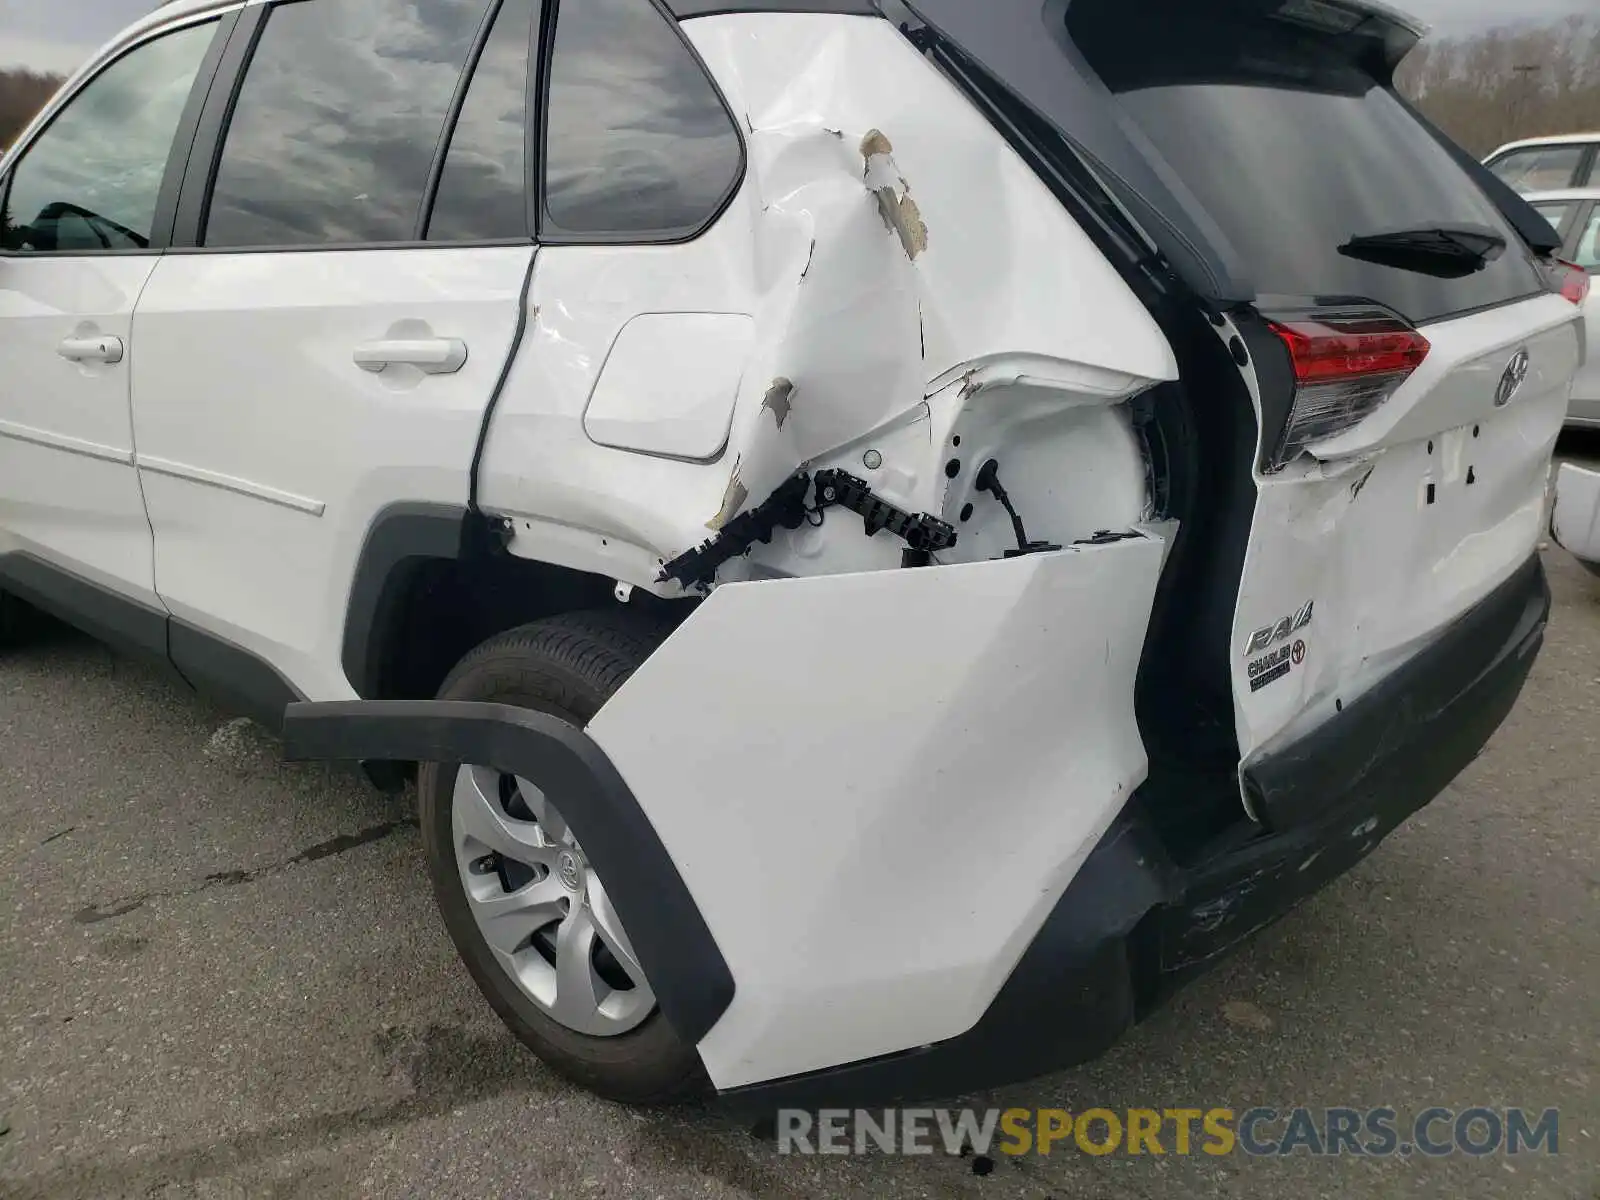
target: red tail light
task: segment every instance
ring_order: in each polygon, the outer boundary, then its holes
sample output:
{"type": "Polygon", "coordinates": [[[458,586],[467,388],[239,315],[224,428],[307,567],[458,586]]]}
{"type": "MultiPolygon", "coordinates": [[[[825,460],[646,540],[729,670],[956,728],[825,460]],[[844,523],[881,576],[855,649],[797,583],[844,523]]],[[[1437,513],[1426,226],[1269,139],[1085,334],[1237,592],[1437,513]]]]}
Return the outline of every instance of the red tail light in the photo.
{"type": "Polygon", "coordinates": [[[1311,315],[1267,323],[1289,352],[1297,384],[1289,418],[1269,468],[1276,471],[1310,446],[1347,430],[1378,409],[1422,363],[1432,347],[1423,335],[1388,312],[1348,312],[1311,315]]]}
{"type": "Polygon", "coordinates": [[[1546,268],[1546,273],[1553,290],[1575,305],[1582,306],[1587,298],[1591,287],[1591,279],[1589,273],[1582,267],[1564,260],[1552,258],[1546,268]]]}

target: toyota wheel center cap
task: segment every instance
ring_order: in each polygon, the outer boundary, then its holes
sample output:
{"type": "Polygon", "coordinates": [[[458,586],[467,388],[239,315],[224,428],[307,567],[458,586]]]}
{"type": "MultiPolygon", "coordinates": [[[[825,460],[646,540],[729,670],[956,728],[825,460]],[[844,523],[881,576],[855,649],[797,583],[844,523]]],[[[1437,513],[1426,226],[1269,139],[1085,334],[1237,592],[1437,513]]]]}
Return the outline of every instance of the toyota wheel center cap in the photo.
{"type": "Polygon", "coordinates": [[[581,889],[584,876],[584,865],[580,857],[572,850],[563,850],[558,857],[556,864],[556,872],[563,886],[569,891],[576,892],[581,889]]]}

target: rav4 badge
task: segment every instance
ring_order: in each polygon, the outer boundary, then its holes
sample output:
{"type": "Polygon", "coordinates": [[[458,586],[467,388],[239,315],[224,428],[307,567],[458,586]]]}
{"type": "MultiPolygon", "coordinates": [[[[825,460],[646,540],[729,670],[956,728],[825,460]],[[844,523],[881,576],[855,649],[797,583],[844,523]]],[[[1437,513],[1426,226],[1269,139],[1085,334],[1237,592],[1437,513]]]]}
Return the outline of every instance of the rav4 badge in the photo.
{"type": "Polygon", "coordinates": [[[1265,626],[1257,630],[1251,635],[1244,652],[1246,657],[1253,655],[1309,625],[1312,619],[1315,601],[1308,601],[1298,612],[1286,617],[1272,625],[1265,626]]]}

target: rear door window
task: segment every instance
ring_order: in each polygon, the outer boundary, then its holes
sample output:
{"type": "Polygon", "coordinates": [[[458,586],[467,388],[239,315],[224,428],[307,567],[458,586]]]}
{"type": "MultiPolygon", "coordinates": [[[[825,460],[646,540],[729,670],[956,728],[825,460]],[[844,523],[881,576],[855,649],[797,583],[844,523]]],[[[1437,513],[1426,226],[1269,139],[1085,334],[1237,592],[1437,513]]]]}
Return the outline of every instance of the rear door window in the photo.
{"type": "Polygon", "coordinates": [[[1493,160],[1489,165],[1491,171],[1510,186],[1524,193],[1565,188],[1578,182],[1576,177],[1585,157],[1586,147],[1580,144],[1531,147],[1514,150],[1493,160]]]}
{"type": "Polygon", "coordinates": [[[530,234],[527,162],[530,63],[539,10],[538,0],[503,0],[492,30],[476,66],[444,160],[427,235],[430,241],[519,239],[530,234]]]}
{"type": "Polygon", "coordinates": [[[207,247],[291,247],[405,242],[415,239],[430,170],[456,87],[490,0],[297,0],[273,5],[241,84],[221,153],[203,241],[207,247]]]}
{"type": "Polygon", "coordinates": [[[1163,5],[1158,36],[1129,37],[1119,0],[1081,0],[1068,10],[1067,24],[1074,41],[1164,162],[1193,196],[1264,296],[1370,299],[1420,323],[1532,296],[1543,288],[1530,254],[1499,211],[1433,136],[1337,42],[1287,21],[1260,15],[1234,24],[1217,19],[1215,6],[1163,5]],[[1355,238],[1442,226],[1483,226],[1507,241],[1503,254],[1464,278],[1449,278],[1367,261],[1340,250],[1355,238]]]}

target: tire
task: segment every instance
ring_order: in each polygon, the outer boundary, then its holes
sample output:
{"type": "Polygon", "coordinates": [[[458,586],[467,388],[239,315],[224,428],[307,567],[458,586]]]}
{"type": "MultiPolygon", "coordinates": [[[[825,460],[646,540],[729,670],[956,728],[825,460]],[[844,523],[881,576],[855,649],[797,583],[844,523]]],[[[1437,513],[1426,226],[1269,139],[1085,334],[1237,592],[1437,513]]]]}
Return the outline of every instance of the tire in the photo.
{"type": "Polygon", "coordinates": [[[22,643],[37,619],[37,613],[15,597],[5,592],[0,592],[0,652],[22,643]]]}
{"type": "MultiPolygon", "coordinates": [[[[560,1075],[607,1099],[638,1105],[660,1105],[694,1098],[709,1088],[697,1051],[679,1038],[655,1007],[635,1026],[606,1037],[579,1031],[560,1021],[521,984],[481,931],[468,892],[467,850],[459,850],[454,816],[460,776],[483,768],[422,763],[418,779],[421,832],[434,891],[450,936],[483,995],[518,1038],[560,1075]]],[[[628,610],[564,615],[500,634],[468,654],[451,673],[439,691],[439,699],[503,703],[540,711],[583,726],[664,638],[666,629],[628,610]]],[[[512,892],[517,885],[492,868],[475,870],[475,885],[512,892]]]]}

